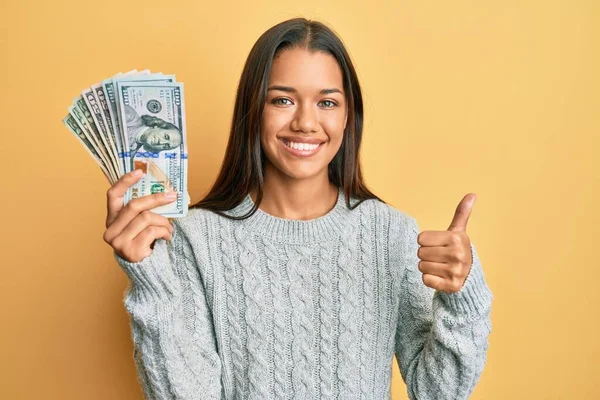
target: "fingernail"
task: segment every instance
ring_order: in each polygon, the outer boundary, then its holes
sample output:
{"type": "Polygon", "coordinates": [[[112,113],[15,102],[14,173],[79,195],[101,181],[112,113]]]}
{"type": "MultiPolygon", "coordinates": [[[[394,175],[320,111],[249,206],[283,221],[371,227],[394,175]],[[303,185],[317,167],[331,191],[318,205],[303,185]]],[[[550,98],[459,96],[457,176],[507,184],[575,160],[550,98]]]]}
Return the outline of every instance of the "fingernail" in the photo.
{"type": "Polygon", "coordinates": [[[137,169],[132,172],[132,176],[136,177],[142,175],[143,171],[139,169],[137,169]]]}
{"type": "Polygon", "coordinates": [[[165,192],[165,197],[170,200],[173,200],[177,198],[177,192],[165,192]]]}

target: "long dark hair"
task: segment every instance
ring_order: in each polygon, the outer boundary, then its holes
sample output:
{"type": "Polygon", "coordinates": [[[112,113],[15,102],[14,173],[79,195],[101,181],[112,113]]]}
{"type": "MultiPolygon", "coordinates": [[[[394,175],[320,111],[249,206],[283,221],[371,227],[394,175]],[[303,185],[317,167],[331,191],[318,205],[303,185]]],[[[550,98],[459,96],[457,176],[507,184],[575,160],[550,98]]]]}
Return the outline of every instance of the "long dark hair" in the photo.
{"type": "Polygon", "coordinates": [[[248,218],[257,210],[263,196],[265,156],[260,145],[260,127],[273,59],[278,53],[287,49],[301,47],[314,52],[322,52],[332,55],[337,61],[343,73],[344,89],[348,106],[348,119],[340,149],[328,166],[329,181],[339,188],[343,188],[347,207],[353,209],[364,200],[373,199],[383,201],[368,189],[362,176],[359,154],[363,128],[363,107],[361,90],[354,67],[342,42],[333,31],[322,23],[301,18],[295,18],[277,24],[262,34],[251,50],[244,67],[238,87],[231,129],[225,156],[219,175],[210,191],[205,198],[190,207],[207,209],[229,218],[236,219],[248,218]],[[255,205],[246,215],[235,217],[224,213],[240,204],[247,194],[254,191],[258,192],[255,205]],[[351,198],[356,198],[358,202],[350,203],[351,198]]]}

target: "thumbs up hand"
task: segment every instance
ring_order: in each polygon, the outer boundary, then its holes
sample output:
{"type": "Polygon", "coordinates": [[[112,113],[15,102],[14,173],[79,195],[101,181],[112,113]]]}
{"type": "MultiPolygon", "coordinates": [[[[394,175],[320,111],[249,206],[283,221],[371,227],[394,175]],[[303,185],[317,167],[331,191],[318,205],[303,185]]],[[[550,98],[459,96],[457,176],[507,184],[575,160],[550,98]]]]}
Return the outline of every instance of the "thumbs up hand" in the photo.
{"type": "Polygon", "coordinates": [[[448,293],[454,293],[460,291],[466,280],[473,262],[471,250],[471,243],[466,231],[467,223],[476,197],[474,193],[468,193],[461,201],[457,207],[452,221],[447,231],[422,231],[417,238],[417,242],[421,246],[416,253],[420,261],[418,267],[423,274],[423,281],[426,286],[448,293]]]}

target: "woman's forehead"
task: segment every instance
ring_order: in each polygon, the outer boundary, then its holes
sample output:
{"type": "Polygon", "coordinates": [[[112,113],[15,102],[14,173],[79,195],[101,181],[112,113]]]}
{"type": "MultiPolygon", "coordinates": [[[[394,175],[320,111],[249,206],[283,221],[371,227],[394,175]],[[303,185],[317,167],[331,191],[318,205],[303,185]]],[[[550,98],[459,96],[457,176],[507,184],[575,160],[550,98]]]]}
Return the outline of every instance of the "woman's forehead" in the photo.
{"type": "Polygon", "coordinates": [[[305,91],[310,92],[334,88],[343,89],[343,78],[342,71],[336,60],[332,55],[322,52],[312,52],[307,49],[293,49],[285,50],[274,59],[270,75],[269,86],[273,85],[291,87],[295,89],[299,92],[305,91]]]}

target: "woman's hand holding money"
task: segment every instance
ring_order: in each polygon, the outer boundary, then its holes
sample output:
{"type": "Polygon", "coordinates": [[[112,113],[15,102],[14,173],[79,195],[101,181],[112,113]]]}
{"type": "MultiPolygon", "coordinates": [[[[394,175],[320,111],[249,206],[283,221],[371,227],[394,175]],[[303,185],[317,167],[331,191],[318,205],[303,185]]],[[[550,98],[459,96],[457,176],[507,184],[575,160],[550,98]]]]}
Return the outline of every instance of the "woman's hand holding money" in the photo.
{"type": "Polygon", "coordinates": [[[177,199],[177,192],[158,193],[141,197],[130,201],[124,206],[124,196],[130,186],[137,182],[143,175],[142,171],[136,170],[122,176],[107,192],[107,208],[106,229],[103,238],[115,251],[120,257],[130,262],[139,262],[152,253],[153,245],[156,239],[171,240],[173,227],[167,218],[150,211],[156,207],[171,203],[177,199]]]}

